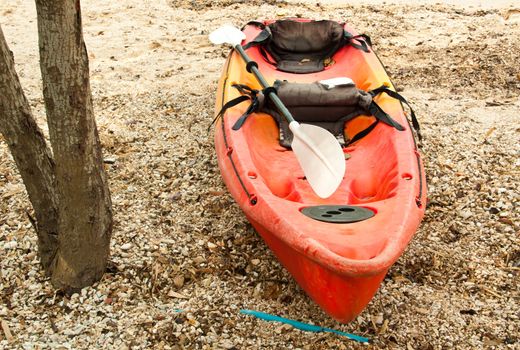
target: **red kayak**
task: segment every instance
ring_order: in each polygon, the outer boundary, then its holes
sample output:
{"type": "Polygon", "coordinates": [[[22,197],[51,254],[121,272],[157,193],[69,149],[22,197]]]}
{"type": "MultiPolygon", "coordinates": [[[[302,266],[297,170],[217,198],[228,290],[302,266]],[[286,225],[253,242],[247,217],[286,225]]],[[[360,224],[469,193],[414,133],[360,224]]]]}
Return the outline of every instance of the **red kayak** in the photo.
{"type": "MultiPolygon", "coordinates": [[[[426,185],[422,162],[418,152],[413,131],[401,104],[407,101],[396,93],[386,72],[370,46],[370,38],[355,33],[349,26],[330,21],[296,20],[250,22],[243,28],[246,38],[241,44],[293,115],[300,115],[300,122],[323,126],[338,136],[345,154],[346,172],[338,190],[328,198],[321,198],[315,194],[307,181],[290,147],[290,134],[266,101],[270,92],[263,90],[237,52],[233,50],[227,60],[219,85],[216,104],[217,120],[215,131],[215,147],[222,176],[230,192],[249,220],[278,258],[309,296],[327,313],[340,322],[350,322],[364,309],[374,295],[389,268],[401,255],[416,231],[424,214],[426,199],[426,185]],[[347,93],[355,96],[346,100],[347,93]]],[[[416,118],[412,111],[413,126],[418,129],[416,118]]]]}

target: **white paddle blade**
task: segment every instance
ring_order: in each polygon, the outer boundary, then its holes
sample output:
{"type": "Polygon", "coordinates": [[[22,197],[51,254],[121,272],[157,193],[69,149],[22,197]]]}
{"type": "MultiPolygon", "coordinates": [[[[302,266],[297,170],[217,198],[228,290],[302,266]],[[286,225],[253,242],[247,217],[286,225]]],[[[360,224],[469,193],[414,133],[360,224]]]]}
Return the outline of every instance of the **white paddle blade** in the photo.
{"type": "Polygon", "coordinates": [[[245,34],[237,28],[231,25],[225,25],[212,32],[209,36],[209,40],[214,44],[230,44],[234,47],[241,44],[242,40],[246,38],[245,34]]]}
{"type": "Polygon", "coordinates": [[[332,195],[336,191],[343,179],[346,165],[345,157],[342,149],[337,139],[328,131],[322,128],[313,125],[303,124],[293,121],[289,126],[294,136],[291,146],[296,156],[311,187],[318,196],[322,198],[326,198],[332,195]]]}

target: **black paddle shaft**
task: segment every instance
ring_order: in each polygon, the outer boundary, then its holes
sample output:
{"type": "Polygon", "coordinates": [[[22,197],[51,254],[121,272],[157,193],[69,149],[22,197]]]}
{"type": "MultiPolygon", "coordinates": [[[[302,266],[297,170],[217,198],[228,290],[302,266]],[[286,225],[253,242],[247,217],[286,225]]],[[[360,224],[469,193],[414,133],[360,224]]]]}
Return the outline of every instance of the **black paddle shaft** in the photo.
{"type": "MultiPolygon", "coordinates": [[[[268,96],[273,102],[281,114],[286,118],[289,123],[295,121],[291,114],[280,99],[275,93],[268,93],[268,96]]],[[[252,73],[253,73],[261,85],[264,90],[270,86],[258,69],[255,62],[255,64],[250,65],[252,73]]],[[[253,62],[246,53],[240,44],[235,46],[235,48],[239,53],[243,59],[247,63],[253,62]]]]}

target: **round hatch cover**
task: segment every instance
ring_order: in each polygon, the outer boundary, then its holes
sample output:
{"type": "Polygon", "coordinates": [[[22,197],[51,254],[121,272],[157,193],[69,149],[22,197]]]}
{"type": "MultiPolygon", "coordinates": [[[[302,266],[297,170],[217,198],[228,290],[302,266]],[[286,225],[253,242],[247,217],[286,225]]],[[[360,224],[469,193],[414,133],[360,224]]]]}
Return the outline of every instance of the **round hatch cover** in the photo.
{"type": "Polygon", "coordinates": [[[300,211],[305,215],[316,220],[331,223],[352,223],[362,221],[370,218],[374,216],[375,212],[369,209],[363,207],[343,205],[321,205],[317,206],[305,207],[300,211]]]}

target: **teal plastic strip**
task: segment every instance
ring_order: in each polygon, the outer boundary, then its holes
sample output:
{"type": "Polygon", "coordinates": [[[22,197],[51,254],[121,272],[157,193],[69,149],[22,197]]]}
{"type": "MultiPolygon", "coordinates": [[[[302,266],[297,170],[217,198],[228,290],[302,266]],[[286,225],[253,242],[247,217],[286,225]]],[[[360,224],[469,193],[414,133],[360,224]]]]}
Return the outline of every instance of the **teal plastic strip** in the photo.
{"type": "Polygon", "coordinates": [[[278,316],[273,315],[258,311],[242,309],[240,313],[253,316],[264,320],[269,321],[279,322],[291,325],[295,328],[305,331],[314,332],[327,332],[337,334],[362,343],[368,343],[369,339],[364,337],[332,329],[310,324],[304,323],[289,319],[278,316]]]}

